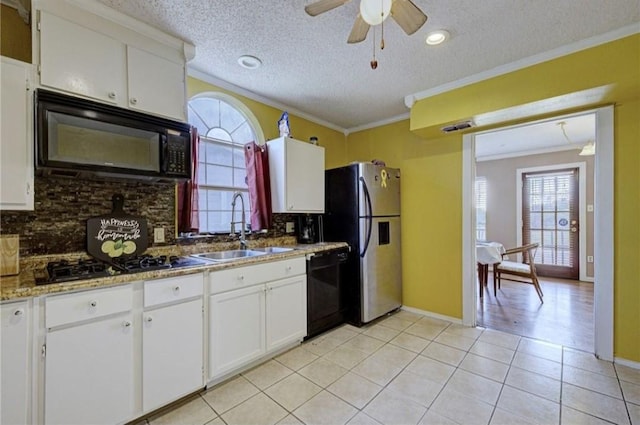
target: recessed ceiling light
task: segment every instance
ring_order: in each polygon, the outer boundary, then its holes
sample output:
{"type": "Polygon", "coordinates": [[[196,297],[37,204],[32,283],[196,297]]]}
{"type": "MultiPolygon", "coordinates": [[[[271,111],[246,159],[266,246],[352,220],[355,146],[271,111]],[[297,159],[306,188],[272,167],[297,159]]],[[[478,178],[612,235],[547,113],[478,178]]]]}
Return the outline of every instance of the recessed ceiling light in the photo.
{"type": "Polygon", "coordinates": [[[238,61],[239,65],[247,69],[256,69],[260,67],[262,63],[260,59],[256,57],[248,55],[244,55],[240,57],[239,56],[238,61]]]}
{"type": "Polygon", "coordinates": [[[450,35],[446,30],[436,30],[438,31],[433,31],[428,34],[426,38],[426,44],[431,45],[437,45],[442,43],[448,39],[450,35]]]}

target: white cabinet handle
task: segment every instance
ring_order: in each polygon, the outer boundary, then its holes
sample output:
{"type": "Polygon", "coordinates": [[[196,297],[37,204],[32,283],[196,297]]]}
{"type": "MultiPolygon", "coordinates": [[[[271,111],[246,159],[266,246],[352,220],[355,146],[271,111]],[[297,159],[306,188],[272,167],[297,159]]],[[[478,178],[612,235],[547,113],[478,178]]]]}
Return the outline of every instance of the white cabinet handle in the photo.
{"type": "Polygon", "coordinates": [[[111,99],[115,99],[116,97],[116,93],[112,91],[113,92],[109,92],[108,95],[108,97],[111,99]]]}
{"type": "Polygon", "coordinates": [[[145,320],[147,321],[145,322],[152,322],[153,320],[152,316],[147,316],[145,320]]]}
{"type": "Polygon", "coordinates": [[[89,306],[92,307],[96,307],[97,305],[97,301],[93,300],[89,302],[89,306]]]}
{"type": "Polygon", "coordinates": [[[291,271],[292,269],[292,265],[291,267],[290,265],[286,267],[286,271],[291,271]]]}
{"type": "Polygon", "coordinates": [[[239,275],[238,278],[238,280],[242,281],[244,280],[244,276],[243,275],[239,275]]]}
{"type": "Polygon", "coordinates": [[[289,205],[288,209],[291,210],[293,210],[294,206],[293,205],[289,205]]]}
{"type": "Polygon", "coordinates": [[[174,292],[179,292],[181,288],[179,287],[181,286],[175,286],[173,289],[174,292]]]}
{"type": "Polygon", "coordinates": [[[124,327],[127,328],[132,326],[132,325],[131,321],[124,321],[123,324],[124,327]]]}
{"type": "Polygon", "coordinates": [[[130,102],[132,105],[136,105],[137,103],[137,98],[132,98],[131,97],[130,102]]]}
{"type": "Polygon", "coordinates": [[[24,309],[20,308],[14,311],[14,316],[20,317],[21,316],[24,314],[24,309]]]}

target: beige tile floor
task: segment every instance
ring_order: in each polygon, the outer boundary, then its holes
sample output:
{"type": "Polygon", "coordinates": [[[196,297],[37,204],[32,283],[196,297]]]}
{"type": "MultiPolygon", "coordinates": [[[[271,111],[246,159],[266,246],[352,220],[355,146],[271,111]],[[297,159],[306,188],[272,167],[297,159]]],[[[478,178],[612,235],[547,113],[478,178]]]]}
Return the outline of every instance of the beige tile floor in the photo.
{"type": "Polygon", "coordinates": [[[197,395],[169,411],[143,421],[152,425],[167,424],[197,425],[248,424],[548,424],[640,424],[640,370],[598,360],[592,354],[488,329],[470,328],[401,311],[371,326],[360,328],[346,325],[330,331],[222,384],[197,395]]]}

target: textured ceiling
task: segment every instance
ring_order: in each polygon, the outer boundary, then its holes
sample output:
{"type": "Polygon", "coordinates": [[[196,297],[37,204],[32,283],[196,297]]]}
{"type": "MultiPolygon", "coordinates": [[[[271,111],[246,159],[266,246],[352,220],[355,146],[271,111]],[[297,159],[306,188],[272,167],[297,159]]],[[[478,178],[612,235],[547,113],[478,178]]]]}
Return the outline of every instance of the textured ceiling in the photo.
{"type": "Polygon", "coordinates": [[[99,0],[105,4],[196,45],[196,56],[189,66],[219,79],[344,129],[350,129],[393,118],[408,112],[404,97],[557,48],[640,22],[640,0],[413,0],[430,18],[416,34],[408,37],[392,19],[385,22],[385,50],[377,52],[379,67],[373,71],[369,65],[373,47],[371,30],[365,42],[353,45],[345,43],[360,4],[357,0],[315,17],[308,16],[303,9],[314,0],[99,0]],[[429,48],[424,42],[425,34],[436,29],[448,29],[451,39],[443,45],[429,48]],[[264,65],[256,70],[242,69],[237,62],[238,57],[246,54],[259,57],[264,65]]]}

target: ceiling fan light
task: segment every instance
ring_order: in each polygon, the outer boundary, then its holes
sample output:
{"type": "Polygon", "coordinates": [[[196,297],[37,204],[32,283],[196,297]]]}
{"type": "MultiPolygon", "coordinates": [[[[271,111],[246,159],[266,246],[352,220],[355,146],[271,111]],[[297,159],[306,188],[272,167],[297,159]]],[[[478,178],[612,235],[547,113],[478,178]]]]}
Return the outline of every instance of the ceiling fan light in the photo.
{"type": "Polygon", "coordinates": [[[379,25],[389,16],[392,4],[392,0],[361,0],[360,5],[360,13],[364,21],[370,25],[379,25]]]}
{"type": "Polygon", "coordinates": [[[437,45],[442,43],[448,39],[450,35],[447,30],[436,30],[438,31],[433,31],[428,34],[426,38],[426,44],[431,45],[437,45]]]}

